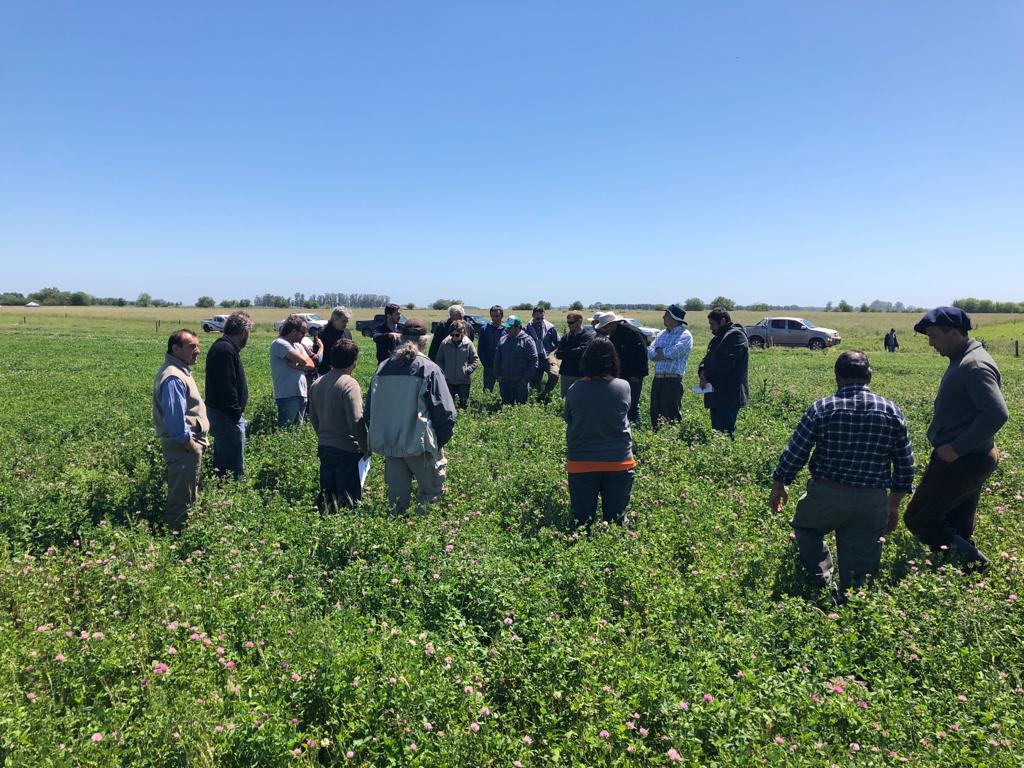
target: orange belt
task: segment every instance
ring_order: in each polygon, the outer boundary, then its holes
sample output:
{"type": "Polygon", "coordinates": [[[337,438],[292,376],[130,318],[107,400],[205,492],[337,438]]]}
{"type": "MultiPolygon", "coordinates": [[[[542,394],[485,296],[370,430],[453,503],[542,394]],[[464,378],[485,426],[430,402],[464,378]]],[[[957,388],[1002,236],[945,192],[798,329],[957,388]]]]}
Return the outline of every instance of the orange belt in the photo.
{"type": "Polygon", "coordinates": [[[611,472],[631,470],[637,465],[635,458],[631,458],[623,461],[591,461],[567,460],[566,465],[567,472],[571,474],[579,473],[600,472],[611,472]]]}

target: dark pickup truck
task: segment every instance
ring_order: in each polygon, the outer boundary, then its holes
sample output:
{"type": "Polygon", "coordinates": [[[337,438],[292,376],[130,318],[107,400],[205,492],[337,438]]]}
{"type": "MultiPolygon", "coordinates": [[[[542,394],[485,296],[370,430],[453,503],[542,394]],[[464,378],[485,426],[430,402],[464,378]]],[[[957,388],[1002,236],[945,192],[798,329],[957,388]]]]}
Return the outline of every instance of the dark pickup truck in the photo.
{"type": "MultiPolygon", "coordinates": [[[[355,326],[356,332],[361,334],[365,337],[372,337],[375,328],[385,321],[385,314],[376,314],[372,320],[357,320],[355,326]]],[[[406,319],[400,318],[399,323],[399,327],[403,326],[406,319]]]]}

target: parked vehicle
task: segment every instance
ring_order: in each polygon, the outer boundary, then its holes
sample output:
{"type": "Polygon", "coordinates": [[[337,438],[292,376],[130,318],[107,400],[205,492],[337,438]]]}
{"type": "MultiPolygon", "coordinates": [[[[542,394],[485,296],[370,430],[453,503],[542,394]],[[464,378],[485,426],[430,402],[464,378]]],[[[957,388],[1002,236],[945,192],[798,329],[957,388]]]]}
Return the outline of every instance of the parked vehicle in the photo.
{"type": "Polygon", "coordinates": [[[643,335],[648,346],[651,344],[658,334],[659,330],[649,326],[645,326],[637,320],[628,318],[623,318],[625,322],[629,323],[639,330],[643,335]]]}
{"type": "Polygon", "coordinates": [[[804,347],[814,350],[821,350],[841,343],[841,336],[835,329],[818,327],[809,321],[793,317],[766,317],[755,325],[745,327],[750,347],[761,348],[768,346],[781,346],[804,347]]]}
{"type": "MultiPolygon", "coordinates": [[[[365,337],[372,337],[375,328],[385,321],[385,315],[382,313],[374,316],[373,320],[357,320],[355,324],[355,329],[357,333],[361,333],[365,337]]],[[[399,319],[398,325],[400,329],[405,323],[405,317],[399,319]]]]}
{"type": "Polygon", "coordinates": [[[214,331],[223,332],[228,316],[226,315],[216,315],[211,318],[201,321],[202,330],[208,333],[214,331]]]}
{"type": "Polygon", "coordinates": [[[484,316],[477,314],[465,314],[465,321],[473,326],[476,334],[479,334],[489,322],[489,318],[485,318],[484,316]]]}
{"type": "MultiPolygon", "coordinates": [[[[328,321],[322,318],[318,315],[314,313],[296,313],[298,317],[304,318],[308,324],[309,330],[322,330],[328,321]]],[[[274,323],[274,329],[280,331],[284,324],[285,320],[283,319],[274,323]]]]}

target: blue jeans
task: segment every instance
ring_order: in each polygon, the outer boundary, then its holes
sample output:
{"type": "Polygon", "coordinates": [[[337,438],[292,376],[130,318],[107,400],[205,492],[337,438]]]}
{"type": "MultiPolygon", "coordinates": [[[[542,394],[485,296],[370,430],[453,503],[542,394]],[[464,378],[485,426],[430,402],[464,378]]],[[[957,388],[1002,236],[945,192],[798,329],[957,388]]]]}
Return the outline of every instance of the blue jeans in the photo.
{"type": "Polygon", "coordinates": [[[291,396],[293,397],[279,398],[275,399],[278,412],[277,427],[290,426],[297,426],[301,424],[306,410],[307,398],[300,396],[291,396]]]}
{"type": "Polygon", "coordinates": [[[358,466],[361,454],[327,446],[319,445],[317,450],[320,461],[319,477],[320,491],[317,500],[317,506],[320,511],[335,511],[340,507],[353,507],[361,500],[361,485],[359,481],[358,466]]]}
{"type": "Polygon", "coordinates": [[[499,383],[499,388],[503,405],[507,405],[524,404],[528,401],[530,386],[528,382],[524,380],[513,381],[503,378],[499,383]]]}
{"type": "Polygon", "coordinates": [[[634,475],[634,469],[617,471],[601,472],[568,473],[568,482],[571,508],[577,527],[589,525],[595,519],[599,494],[601,498],[602,517],[605,522],[623,523],[626,509],[630,501],[634,475]]]}
{"type": "Polygon", "coordinates": [[[236,480],[241,477],[244,472],[244,452],[247,422],[242,416],[237,423],[226,413],[217,409],[208,407],[207,412],[210,423],[210,434],[214,438],[213,447],[213,469],[216,474],[224,476],[230,471],[236,480]]]}
{"type": "Polygon", "coordinates": [[[736,422],[739,410],[738,406],[734,407],[729,407],[713,408],[709,409],[712,430],[726,433],[731,436],[735,430],[736,422]]]}

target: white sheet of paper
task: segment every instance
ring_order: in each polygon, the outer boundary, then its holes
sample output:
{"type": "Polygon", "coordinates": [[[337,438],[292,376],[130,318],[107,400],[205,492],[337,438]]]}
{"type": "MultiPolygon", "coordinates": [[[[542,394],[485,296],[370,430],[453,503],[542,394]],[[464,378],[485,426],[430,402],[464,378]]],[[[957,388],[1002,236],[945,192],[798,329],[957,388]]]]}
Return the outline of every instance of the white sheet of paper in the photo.
{"type": "Polygon", "coordinates": [[[705,394],[714,392],[713,385],[709,384],[705,387],[702,387],[698,384],[693,386],[692,391],[696,394],[705,394]]]}
{"type": "Polygon", "coordinates": [[[370,469],[371,457],[364,458],[366,459],[361,458],[358,463],[358,467],[359,479],[361,487],[365,487],[365,482],[369,469],[370,469]]]}

